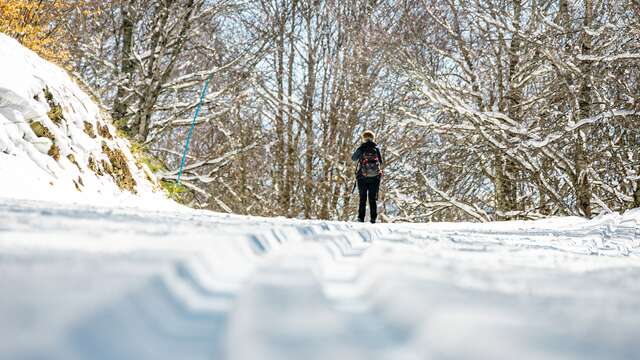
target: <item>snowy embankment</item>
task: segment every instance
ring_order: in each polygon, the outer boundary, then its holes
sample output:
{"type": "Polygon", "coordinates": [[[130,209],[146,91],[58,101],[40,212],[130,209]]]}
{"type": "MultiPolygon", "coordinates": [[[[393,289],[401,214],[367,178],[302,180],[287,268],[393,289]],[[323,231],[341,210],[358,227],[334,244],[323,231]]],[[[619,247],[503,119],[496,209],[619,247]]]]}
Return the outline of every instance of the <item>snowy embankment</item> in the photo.
{"type": "Polygon", "coordinates": [[[125,203],[150,207],[173,206],[158,192],[153,191],[158,188],[153,174],[142,164],[135,161],[128,142],[117,135],[108,117],[70,77],[64,70],[40,57],[14,40],[0,33],[0,197],[47,200],[91,204],[108,204],[115,205],[125,203]]]}
{"type": "Polygon", "coordinates": [[[0,359],[15,359],[307,359],[632,359],[640,352],[640,210],[585,221],[574,217],[531,222],[476,224],[365,225],[348,223],[255,218],[196,211],[167,212],[46,204],[0,199],[0,343],[0,359]]]}

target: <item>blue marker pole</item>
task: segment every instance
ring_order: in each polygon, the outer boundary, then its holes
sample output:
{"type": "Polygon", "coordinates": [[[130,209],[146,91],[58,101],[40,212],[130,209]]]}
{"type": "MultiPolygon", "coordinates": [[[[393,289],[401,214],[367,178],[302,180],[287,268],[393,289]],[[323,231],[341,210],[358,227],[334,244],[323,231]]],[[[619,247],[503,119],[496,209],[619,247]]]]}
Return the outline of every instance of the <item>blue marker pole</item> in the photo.
{"type": "Polygon", "coordinates": [[[182,157],[178,175],[177,178],[177,183],[180,184],[180,180],[182,175],[183,170],[190,143],[197,118],[199,114],[203,100],[205,96],[208,86],[208,84],[213,74],[210,74],[207,78],[204,84],[200,97],[192,122],[187,138],[184,150],[182,157]]]}

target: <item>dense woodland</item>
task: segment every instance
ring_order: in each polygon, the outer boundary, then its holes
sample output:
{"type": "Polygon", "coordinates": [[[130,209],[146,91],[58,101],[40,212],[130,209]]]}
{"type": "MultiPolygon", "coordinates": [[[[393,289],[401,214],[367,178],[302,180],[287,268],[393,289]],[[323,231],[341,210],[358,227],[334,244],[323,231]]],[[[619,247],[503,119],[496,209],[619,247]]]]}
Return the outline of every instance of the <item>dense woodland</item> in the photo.
{"type": "Polygon", "coordinates": [[[380,203],[383,221],[482,221],[562,215],[596,216],[601,213],[640,207],[640,1],[504,0],[205,0],[35,1],[0,0],[0,29],[69,69],[101,100],[119,128],[165,164],[157,175],[166,181],[176,180],[181,153],[205,78],[212,77],[195,130],[182,182],[191,192],[185,195],[191,206],[244,214],[349,220],[354,219],[356,202],[352,193],[355,166],[349,158],[364,129],[374,130],[386,160],[380,203]]]}

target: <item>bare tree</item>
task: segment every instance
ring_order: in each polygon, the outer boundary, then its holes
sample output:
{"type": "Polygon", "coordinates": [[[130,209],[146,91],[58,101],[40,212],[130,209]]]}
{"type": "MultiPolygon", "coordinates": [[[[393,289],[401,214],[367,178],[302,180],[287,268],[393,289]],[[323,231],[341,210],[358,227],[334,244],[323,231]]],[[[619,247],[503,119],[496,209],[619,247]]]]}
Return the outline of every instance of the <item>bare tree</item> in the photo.
{"type": "Polygon", "coordinates": [[[251,2],[228,0],[123,0],[94,3],[101,10],[80,18],[80,30],[75,41],[75,69],[96,90],[122,128],[165,162],[161,177],[169,181],[176,178],[181,152],[202,83],[209,75],[212,79],[195,130],[183,180],[192,193],[192,205],[222,211],[248,214],[350,220],[356,210],[352,195],[355,166],[349,159],[363,129],[376,130],[385,156],[381,218],[386,221],[489,220],[565,215],[590,216],[640,206],[640,136],[637,127],[640,98],[640,62],[638,4],[625,1],[519,0],[383,0],[263,0],[251,2]]]}

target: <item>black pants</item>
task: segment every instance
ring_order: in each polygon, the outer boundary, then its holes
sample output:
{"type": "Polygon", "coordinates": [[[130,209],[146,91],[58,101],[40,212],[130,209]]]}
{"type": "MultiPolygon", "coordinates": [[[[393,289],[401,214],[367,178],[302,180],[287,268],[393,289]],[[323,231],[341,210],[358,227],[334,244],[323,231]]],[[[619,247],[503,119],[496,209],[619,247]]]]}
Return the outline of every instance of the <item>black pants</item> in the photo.
{"type": "Polygon", "coordinates": [[[366,205],[367,199],[369,200],[370,212],[370,222],[375,223],[377,216],[377,202],[378,193],[380,185],[380,177],[375,178],[359,178],[357,182],[359,193],[359,205],[358,218],[360,222],[364,222],[366,211],[366,205]]]}

